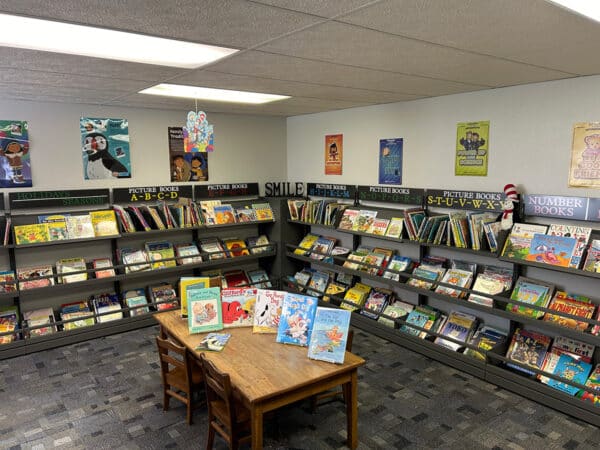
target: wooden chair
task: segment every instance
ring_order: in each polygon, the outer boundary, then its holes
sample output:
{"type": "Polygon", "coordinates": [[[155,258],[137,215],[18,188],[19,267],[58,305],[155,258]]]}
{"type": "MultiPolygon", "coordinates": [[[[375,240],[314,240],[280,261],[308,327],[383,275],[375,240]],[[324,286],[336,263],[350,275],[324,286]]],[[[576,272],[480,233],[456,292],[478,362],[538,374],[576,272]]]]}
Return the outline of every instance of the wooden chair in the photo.
{"type": "Polygon", "coordinates": [[[194,405],[194,395],[203,389],[203,381],[201,369],[193,359],[189,351],[184,347],[178,345],[167,339],[157,336],[156,339],[160,360],[163,389],[163,410],[168,411],[171,397],[178,399],[186,405],[187,409],[187,420],[188,424],[192,424],[192,409],[194,405]],[[195,365],[197,370],[192,370],[195,365]]]}
{"type": "Polygon", "coordinates": [[[238,401],[234,399],[229,375],[218,370],[211,362],[201,355],[201,360],[203,371],[208,410],[208,425],[207,450],[212,450],[216,431],[227,443],[230,449],[237,449],[241,443],[249,443],[251,438],[250,412],[238,401]]]}
{"type": "MultiPolygon", "coordinates": [[[[324,392],[320,394],[315,395],[310,398],[311,404],[311,411],[313,414],[316,410],[318,405],[321,401],[329,399],[336,400],[338,399],[346,402],[347,396],[348,396],[346,390],[343,385],[340,389],[330,390],[324,392]]],[[[348,333],[346,344],[346,351],[352,352],[352,345],[354,332],[351,328],[348,333]]]]}

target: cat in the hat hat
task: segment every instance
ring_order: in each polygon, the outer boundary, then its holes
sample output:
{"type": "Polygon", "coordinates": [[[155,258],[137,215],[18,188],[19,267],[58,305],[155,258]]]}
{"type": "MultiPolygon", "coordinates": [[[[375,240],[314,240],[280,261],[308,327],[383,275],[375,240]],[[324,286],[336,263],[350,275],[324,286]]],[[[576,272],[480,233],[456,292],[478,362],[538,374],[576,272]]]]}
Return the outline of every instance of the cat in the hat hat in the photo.
{"type": "Polygon", "coordinates": [[[503,206],[504,210],[501,219],[501,230],[511,230],[513,223],[513,219],[514,203],[519,201],[518,198],[518,193],[514,184],[508,184],[504,186],[504,191],[506,198],[503,202],[503,206]]]}

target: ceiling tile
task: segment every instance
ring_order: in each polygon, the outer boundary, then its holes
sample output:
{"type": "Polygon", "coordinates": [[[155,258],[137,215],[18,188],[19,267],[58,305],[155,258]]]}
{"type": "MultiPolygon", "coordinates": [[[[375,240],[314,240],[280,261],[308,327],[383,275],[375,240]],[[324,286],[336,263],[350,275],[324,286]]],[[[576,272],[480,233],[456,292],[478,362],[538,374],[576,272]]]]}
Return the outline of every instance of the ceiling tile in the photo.
{"type": "Polygon", "coordinates": [[[452,49],[438,45],[401,37],[350,25],[334,22],[328,22],[288,37],[283,38],[260,47],[260,50],[311,59],[368,68],[382,68],[390,71],[469,83],[496,86],[503,86],[564,78],[569,75],[564,73],[507,61],[452,49]]]}
{"type": "Polygon", "coordinates": [[[505,0],[501,1],[427,0],[386,0],[371,7],[365,8],[339,19],[341,21],[447,46],[483,53],[575,74],[600,73],[600,59],[589,57],[597,52],[597,44],[600,40],[600,27],[598,23],[567,11],[544,0],[505,0]]]}
{"type": "Polygon", "coordinates": [[[347,13],[365,5],[376,3],[372,0],[321,0],[317,1],[311,0],[254,0],[254,2],[278,7],[329,18],[347,13]]]}

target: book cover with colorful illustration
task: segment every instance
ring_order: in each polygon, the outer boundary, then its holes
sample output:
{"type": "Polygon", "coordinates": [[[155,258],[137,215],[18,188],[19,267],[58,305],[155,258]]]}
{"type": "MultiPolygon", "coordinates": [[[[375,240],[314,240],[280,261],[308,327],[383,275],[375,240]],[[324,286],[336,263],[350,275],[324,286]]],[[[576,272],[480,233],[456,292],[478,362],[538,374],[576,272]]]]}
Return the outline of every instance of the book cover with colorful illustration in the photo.
{"type": "MultiPolygon", "coordinates": [[[[546,308],[551,298],[554,288],[553,286],[541,281],[534,280],[524,277],[520,277],[517,281],[510,297],[511,299],[541,307],[546,308]]],[[[540,318],[544,315],[544,311],[536,310],[520,305],[515,305],[509,302],[506,307],[506,310],[514,313],[536,318],[540,318]]]]}
{"type": "Polygon", "coordinates": [[[279,343],[307,346],[309,341],[314,321],[318,301],[315,297],[287,292],[282,305],[282,311],[277,333],[276,340],[279,343]]]}
{"type": "Polygon", "coordinates": [[[221,298],[223,325],[225,328],[232,327],[253,326],[255,306],[257,297],[257,288],[224,288],[221,292],[221,298]]]}
{"type": "Polygon", "coordinates": [[[312,359],[325,361],[340,364],[344,362],[346,344],[350,323],[350,311],[332,308],[318,307],[316,313],[308,350],[308,357],[312,359]]]}
{"type": "Polygon", "coordinates": [[[89,213],[94,231],[96,237],[103,236],[109,236],[118,235],[119,233],[115,212],[114,210],[99,210],[97,211],[92,211],[89,213]]]}
{"type": "Polygon", "coordinates": [[[176,267],[175,255],[175,251],[172,243],[165,241],[157,241],[155,242],[146,242],[145,247],[152,269],[159,269],[171,267],[176,267]]]}
{"type": "MultiPolygon", "coordinates": [[[[556,291],[552,300],[548,308],[560,312],[588,319],[591,319],[595,310],[596,306],[592,303],[590,298],[580,295],[574,294],[570,294],[564,291],[556,291]]],[[[553,322],[559,325],[567,328],[578,329],[584,331],[588,328],[588,323],[584,321],[575,320],[577,319],[557,315],[549,313],[545,313],[543,320],[553,322]]]]}
{"type": "Polygon", "coordinates": [[[209,287],[199,288],[192,285],[186,287],[186,292],[188,312],[188,325],[190,334],[221,330],[223,326],[220,287],[209,287]]]}
{"type": "Polygon", "coordinates": [[[286,292],[282,291],[262,289],[257,289],[257,295],[254,313],[253,332],[256,333],[277,333],[279,325],[283,302],[286,292]]]}
{"type": "Polygon", "coordinates": [[[80,122],[81,144],[81,153],[83,161],[84,180],[126,178],[131,178],[131,170],[128,119],[96,118],[81,117],[80,122]]]}
{"type": "Polygon", "coordinates": [[[569,267],[571,259],[577,245],[577,241],[575,238],[562,236],[555,236],[544,234],[535,234],[530,244],[529,252],[524,260],[563,267],[569,267]]]}
{"type": "MultiPolygon", "coordinates": [[[[527,330],[517,329],[513,335],[511,342],[506,355],[506,358],[536,369],[541,370],[542,365],[551,342],[551,338],[545,335],[527,330]]],[[[507,362],[507,366],[534,376],[534,372],[525,368],[507,362]]]]}
{"type": "MultiPolygon", "coordinates": [[[[583,361],[578,360],[567,354],[561,354],[559,358],[553,374],[574,382],[581,384],[585,384],[592,369],[592,365],[583,361]]],[[[571,385],[565,382],[553,379],[549,379],[547,385],[556,389],[567,393],[573,396],[579,392],[580,388],[571,385]]]]}
{"type": "Polygon", "coordinates": [[[195,289],[199,289],[206,288],[210,286],[210,277],[181,277],[180,280],[179,286],[181,309],[181,317],[188,317],[188,305],[187,301],[188,297],[188,292],[195,289]]]}
{"type": "Polygon", "coordinates": [[[197,351],[222,351],[225,346],[229,340],[232,334],[226,333],[208,333],[202,340],[195,349],[197,351]]]}
{"type": "Polygon", "coordinates": [[[4,161],[0,166],[0,187],[5,188],[11,188],[32,187],[32,181],[30,153],[30,146],[28,132],[28,122],[16,120],[0,120],[0,155],[4,161]]]}
{"type": "Polygon", "coordinates": [[[51,239],[47,223],[41,223],[39,224],[17,225],[13,227],[16,246],[17,245],[23,245],[47,242],[49,242],[51,239]]]}
{"type": "Polygon", "coordinates": [[[48,230],[50,237],[51,241],[68,239],[68,233],[66,221],[66,217],[70,214],[53,214],[49,215],[38,215],[38,223],[43,224],[43,223],[47,224],[48,230]]]}

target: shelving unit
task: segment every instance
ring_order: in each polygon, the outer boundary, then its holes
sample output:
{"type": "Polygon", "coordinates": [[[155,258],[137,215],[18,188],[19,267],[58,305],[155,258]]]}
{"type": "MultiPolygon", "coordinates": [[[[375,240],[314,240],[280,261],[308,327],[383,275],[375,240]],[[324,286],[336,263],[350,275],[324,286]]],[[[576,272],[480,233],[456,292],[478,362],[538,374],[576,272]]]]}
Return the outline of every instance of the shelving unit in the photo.
{"type": "MultiPolygon", "coordinates": [[[[414,304],[426,304],[448,312],[455,310],[467,312],[507,332],[509,339],[504,345],[488,351],[486,361],[480,361],[463,354],[451,351],[432,342],[437,333],[428,332],[429,339],[421,339],[389,327],[358,313],[352,314],[352,325],[456,368],[591,423],[600,427],[600,408],[545,385],[533,378],[513,371],[504,366],[506,351],[512,334],[518,327],[535,330],[553,337],[560,335],[588,343],[596,347],[592,364],[600,363],[600,337],[587,332],[566,328],[554,323],[520,315],[506,310],[507,303],[520,304],[509,299],[510,291],[495,296],[485,295],[494,299],[493,308],[416,287],[404,284],[409,275],[401,273],[401,282],[343,267],[344,257],[333,256],[334,264],[293,253],[301,237],[295,241],[285,241],[285,256],[296,263],[296,270],[307,265],[319,270],[347,273],[356,277],[366,284],[388,288],[399,294],[399,298],[414,304]],[[407,295],[416,300],[407,300],[407,295]]],[[[546,272],[546,278],[537,276],[560,285],[557,276],[589,281],[592,290],[581,292],[576,288],[566,288],[568,292],[579,293],[593,298],[597,293],[599,274],[502,257],[498,253],[492,252],[488,249],[476,250],[415,242],[405,239],[396,239],[301,222],[286,220],[287,226],[302,228],[305,234],[309,232],[339,237],[352,236],[352,249],[368,241],[397,251],[404,256],[406,251],[418,255],[417,260],[428,254],[459,259],[475,260],[479,264],[499,266],[513,266],[515,277],[533,270],[546,272]]],[[[382,217],[389,218],[391,214],[401,213],[400,209],[391,209],[384,204],[388,201],[409,206],[421,203],[430,213],[438,208],[449,209],[487,210],[501,213],[503,193],[482,193],[462,191],[427,190],[420,199],[416,193],[423,190],[404,189],[393,193],[387,192],[385,187],[358,186],[353,208],[382,211],[382,217]],[[374,202],[375,206],[365,205],[366,201],[374,202]],[[385,195],[376,195],[383,189],[385,195]],[[478,196],[481,201],[473,202],[478,196]],[[458,200],[462,195],[463,201],[458,200]]],[[[544,308],[535,309],[566,317],[570,315],[544,308]]],[[[473,290],[451,287],[464,292],[466,298],[473,290]]],[[[594,319],[587,320],[578,318],[592,325],[600,323],[594,319]]],[[[330,296],[339,303],[344,301],[342,297],[330,296]]],[[[515,215],[515,221],[519,221],[519,210],[515,215]]],[[[402,325],[404,321],[396,319],[397,324],[402,325]]],[[[561,379],[549,373],[550,378],[561,379]]],[[[599,304],[600,300],[596,297],[594,303],[599,304]]],[[[435,285],[452,286],[443,283],[435,285]]]]}

